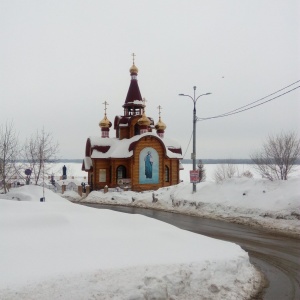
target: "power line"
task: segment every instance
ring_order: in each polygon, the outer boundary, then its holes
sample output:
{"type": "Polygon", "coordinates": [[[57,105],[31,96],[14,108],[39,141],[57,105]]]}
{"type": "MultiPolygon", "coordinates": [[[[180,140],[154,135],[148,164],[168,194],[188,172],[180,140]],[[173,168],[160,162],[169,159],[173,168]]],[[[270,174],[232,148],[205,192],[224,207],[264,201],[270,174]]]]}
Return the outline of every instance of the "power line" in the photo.
{"type": "Polygon", "coordinates": [[[295,84],[296,83],[300,82],[300,80],[297,81],[279,90],[260,99],[243,106],[239,108],[233,110],[226,113],[215,116],[204,118],[197,118],[197,121],[202,121],[217,118],[224,117],[239,113],[256,107],[271,101],[274,100],[299,88],[300,86],[298,86],[288,91],[263,102],[252,106],[251,107],[247,107],[253,104],[263,100],[295,84]]]}
{"type": "MultiPolygon", "coordinates": [[[[249,110],[256,107],[264,104],[271,101],[276,99],[295,90],[299,88],[300,86],[298,86],[281,94],[276,96],[261,103],[248,107],[249,106],[253,104],[263,100],[277,93],[286,89],[299,82],[300,82],[300,80],[297,81],[281,89],[255,101],[241,107],[228,112],[223,114],[211,117],[203,118],[197,118],[197,121],[203,121],[216,118],[224,117],[243,112],[244,111],[249,110]]],[[[193,135],[193,131],[190,138],[190,139],[183,157],[184,158],[188,150],[193,135]]]]}
{"type": "Polygon", "coordinates": [[[205,118],[197,118],[197,121],[202,121],[217,118],[229,116],[231,115],[240,113],[244,111],[249,110],[256,107],[264,104],[282,96],[295,90],[300,87],[300,86],[299,86],[295,88],[286,92],[275,97],[258,104],[241,110],[236,111],[236,110],[221,115],[205,118]]]}
{"type": "Polygon", "coordinates": [[[185,152],[183,156],[183,158],[184,158],[188,150],[191,140],[192,140],[193,132],[192,133],[190,139],[185,152]]]}
{"type": "Polygon", "coordinates": [[[277,90],[277,91],[270,94],[262,98],[260,98],[260,99],[250,103],[246,105],[236,109],[227,113],[224,114],[227,114],[233,112],[246,107],[251,105],[255,103],[265,99],[285,89],[299,82],[300,82],[300,80],[297,81],[285,87],[280,89],[281,90],[277,90]]]}

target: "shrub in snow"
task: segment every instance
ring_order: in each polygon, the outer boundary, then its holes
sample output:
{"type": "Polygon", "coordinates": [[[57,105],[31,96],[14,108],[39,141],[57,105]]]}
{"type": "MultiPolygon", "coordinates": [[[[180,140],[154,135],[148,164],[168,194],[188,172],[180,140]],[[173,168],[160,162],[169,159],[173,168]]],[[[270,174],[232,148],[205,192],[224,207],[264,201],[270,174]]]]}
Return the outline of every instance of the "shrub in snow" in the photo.
{"type": "Polygon", "coordinates": [[[198,163],[197,167],[198,165],[199,177],[199,182],[204,182],[206,178],[206,172],[204,166],[201,159],[200,161],[199,159],[198,163]]]}
{"type": "Polygon", "coordinates": [[[300,140],[295,132],[290,132],[288,133],[281,133],[274,136],[270,135],[265,142],[260,150],[250,156],[252,160],[255,164],[254,166],[258,172],[262,175],[263,178],[267,178],[272,181],[275,180],[287,180],[290,173],[294,171],[296,163],[300,156],[300,140]]]}
{"type": "Polygon", "coordinates": [[[222,164],[218,165],[215,171],[214,176],[216,183],[221,183],[225,180],[231,178],[232,178],[236,175],[238,171],[236,166],[232,164],[228,163],[229,164],[222,164]]]}
{"type": "Polygon", "coordinates": [[[251,171],[247,170],[245,171],[241,174],[241,177],[252,178],[253,178],[253,173],[251,171]]]}

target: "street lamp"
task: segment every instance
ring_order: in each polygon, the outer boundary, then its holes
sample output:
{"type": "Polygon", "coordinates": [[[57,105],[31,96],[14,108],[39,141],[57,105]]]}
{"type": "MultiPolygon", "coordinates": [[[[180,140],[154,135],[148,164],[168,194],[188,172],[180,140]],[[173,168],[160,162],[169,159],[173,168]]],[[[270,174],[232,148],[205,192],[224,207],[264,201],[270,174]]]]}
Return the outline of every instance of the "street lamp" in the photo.
{"type": "MultiPolygon", "coordinates": [[[[210,95],[212,93],[207,93],[199,95],[196,99],[195,91],[196,93],[196,86],[193,87],[194,91],[194,95],[193,97],[189,95],[183,94],[179,94],[179,96],[184,96],[188,97],[192,99],[194,105],[193,114],[193,151],[192,155],[193,163],[193,170],[196,171],[196,123],[197,119],[196,114],[196,103],[198,99],[202,96],[206,95],[210,95]]],[[[193,193],[197,192],[196,191],[196,182],[193,182],[193,193]]]]}

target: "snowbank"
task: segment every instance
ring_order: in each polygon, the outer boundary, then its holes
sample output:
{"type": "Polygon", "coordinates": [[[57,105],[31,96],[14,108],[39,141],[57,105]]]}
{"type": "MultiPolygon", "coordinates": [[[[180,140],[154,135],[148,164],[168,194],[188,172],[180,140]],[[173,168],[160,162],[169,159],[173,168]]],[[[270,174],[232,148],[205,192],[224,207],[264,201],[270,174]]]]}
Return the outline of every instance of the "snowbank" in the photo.
{"type": "Polygon", "coordinates": [[[169,299],[200,299],[204,298],[225,299],[238,299],[250,297],[258,288],[261,280],[260,275],[250,263],[248,256],[238,245],[210,238],[179,229],[171,225],[139,215],[129,215],[106,210],[98,210],[73,204],[50,191],[45,189],[46,202],[39,202],[42,194],[42,188],[35,186],[26,186],[12,190],[9,194],[0,196],[0,247],[1,251],[0,262],[0,299],[7,299],[169,299]]]}
{"type": "Polygon", "coordinates": [[[154,191],[141,193],[129,192],[121,192],[106,193],[93,191],[89,196],[80,201],[95,203],[119,204],[132,206],[147,207],[200,216],[209,218],[220,219],[278,231],[287,234],[300,237],[300,188],[300,176],[292,177],[287,181],[270,181],[266,179],[248,178],[235,178],[224,181],[221,185],[213,182],[206,182],[197,184],[197,192],[192,194],[192,184],[184,182],[172,187],[164,188],[154,191]]]}

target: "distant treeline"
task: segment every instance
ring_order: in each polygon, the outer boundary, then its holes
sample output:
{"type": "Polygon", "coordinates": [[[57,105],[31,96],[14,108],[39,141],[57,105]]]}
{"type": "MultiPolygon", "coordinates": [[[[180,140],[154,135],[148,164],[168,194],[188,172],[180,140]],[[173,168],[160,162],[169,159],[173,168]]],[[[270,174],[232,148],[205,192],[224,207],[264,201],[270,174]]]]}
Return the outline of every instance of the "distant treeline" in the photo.
{"type": "MultiPolygon", "coordinates": [[[[202,163],[205,164],[242,164],[253,164],[253,161],[250,159],[202,159],[202,163]]],[[[193,163],[192,159],[183,159],[182,162],[184,164],[191,164],[193,163]]],[[[198,160],[197,158],[196,163],[198,163],[199,159],[198,160]]]]}
{"type": "MultiPolygon", "coordinates": [[[[202,159],[203,164],[225,164],[229,163],[232,164],[253,164],[252,160],[250,159],[202,159]]],[[[81,163],[82,161],[82,159],[61,159],[57,162],[64,163],[81,163]]],[[[192,164],[192,159],[183,159],[180,161],[184,164],[192,164]]],[[[198,159],[196,161],[198,164],[198,159]]]]}
{"type": "MultiPolygon", "coordinates": [[[[254,162],[250,159],[202,159],[202,163],[205,164],[243,164],[254,164],[254,162]]],[[[192,159],[183,159],[182,162],[184,164],[191,164],[193,163],[192,159]]],[[[300,159],[298,159],[295,164],[298,165],[300,165],[300,159]]],[[[198,163],[199,159],[198,160],[197,158],[196,163],[198,163]]]]}
{"type": "MultiPolygon", "coordinates": [[[[202,163],[205,164],[249,164],[254,164],[252,160],[250,159],[202,159],[202,163]]],[[[58,163],[82,163],[83,160],[81,159],[60,159],[59,158],[58,163]]],[[[184,164],[191,164],[193,163],[192,159],[183,159],[180,161],[184,164]]],[[[298,159],[295,164],[298,165],[300,165],[300,159],[298,159]]],[[[198,160],[197,158],[196,163],[198,163],[199,159],[198,160]]]]}
{"type": "Polygon", "coordinates": [[[59,159],[58,162],[61,163],[82,163],[83,161],[83,159],[59,159]]]}

